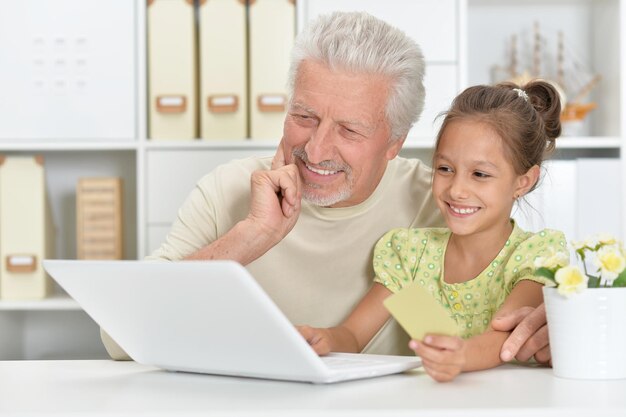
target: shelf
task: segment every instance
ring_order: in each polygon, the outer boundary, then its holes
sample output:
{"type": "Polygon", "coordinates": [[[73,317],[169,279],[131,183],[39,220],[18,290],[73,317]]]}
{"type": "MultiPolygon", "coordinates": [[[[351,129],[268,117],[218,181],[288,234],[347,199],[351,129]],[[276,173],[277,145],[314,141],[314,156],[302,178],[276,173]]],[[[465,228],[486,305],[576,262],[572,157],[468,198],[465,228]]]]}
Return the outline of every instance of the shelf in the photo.
{"type": "Polygon", "coordinates": [[[81,309],[77,302],[65,295],[55,295],[48,298],[37,300],[0,300],[0,311],[60,311],[81,310],[81,309]]]}
{"type": "MultiPolygon", "coordinates": [[[[241,140],[149,140],[145,142],[145,148],[149,150],[178,150],[201,149],[207,149],[224,150],[233,149],[248,150],[259,149],[263,150],[274,149],[278,146],[279,141],[273,140],[239,139],[241,140]]],[[[409,149],[430,149],[433,143],[430,139],[424,138],[408,138],[402,148],[409,149]]]]}
{"type": "MultiPolygon", "coordinates": [[[[557,149],[620,149],[622,140],[618,137],[570,137],[562,136],[557,139],[556,144],[557,149]]],[[[408,138],[404,144],[403,149],[431,149],[434,144],[434,141],[422,138],[416,139],[408,138]]]]}
{"type": "Polygon", "coordinates": [[[244,139],[222,140],[207,140],[197,139],[195,140],[148,140],[144,142],[145,148],[151,150],[178,150],[201,149],[213,149],[217,150],[232,149],[275,149],[279,142],[276,140],[258,140],[244,139]]]}
{"type": "MultiPolygon", "coordinates": [[[[234,149],[260,149],[264,150],[277,148],[278,142],[274,141],[252,140],[247,139],[245,140],[219,140],[213,141],[205,140],[183,141],[174,140],[168,141],[147,141],[145,147],[150,150],[177,150],[200,149],[213,149],[217,150],[234,149]]],[[[565,137],[563,136],[557,139],[557,148],[562,149],[619,149],[621,145],[621,139],[618,137],[565,137]]],[[[425,138],[408,138],[402,148],[405,149],[431,149],[435,141],[425,138]]]]}
{"type": "Polygon", "coordinates": [[[120,141],[96,141],[86,140],[84,141],[23,141],[0,142],[0,152],[5,151],[87,151],[91,150],[95,151],[108,150],[114,151],[119,150],[136,150],[138,147],[138,143],[136,140],[120,141]]]}
{"type": "Polygon", "coordinates": [[[561,136],[556,140],[557,149],[620,149],[622,140],[618,137],[573,137],[561,136]]]}

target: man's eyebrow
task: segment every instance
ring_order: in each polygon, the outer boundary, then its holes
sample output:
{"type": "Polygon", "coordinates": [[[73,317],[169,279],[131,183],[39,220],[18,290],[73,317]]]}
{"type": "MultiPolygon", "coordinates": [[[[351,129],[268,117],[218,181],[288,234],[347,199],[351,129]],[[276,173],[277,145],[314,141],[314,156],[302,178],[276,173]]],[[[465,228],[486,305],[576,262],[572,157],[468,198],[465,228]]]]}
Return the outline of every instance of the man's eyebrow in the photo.
{"type": "MultiPolygon", "coordinates": [[[[365,130],[370,133],[376,130],[376,126],[371,126],[358,120],[352,120],[347,119],[343,120],[336,120],[335,122],[339,124],[354,126],[365,130]]],[[[290,111],[296,111],[298,110],[303,111],[314,116],[318,116],[317,112],[311,108],[308,107],[301,103],[296,102],[291,104],[290,111]]]]}
{"type": "Polygon", "coordinates": [[[300,103],[292,103],[290,107],[290,110],[301,110],[313,115],[317,115],[317,113],[311,108],[307,107],[304,105],[300,103]]]}
{"type": "Polygon", "coordinates": [[[376,130],[376,126],[371,126],[362,122],[363,121],[353,120],[339,120],[338,123],[341,124],[345,125],[354,126],[363,129],[369,133],[370,133],[376,130]]]}

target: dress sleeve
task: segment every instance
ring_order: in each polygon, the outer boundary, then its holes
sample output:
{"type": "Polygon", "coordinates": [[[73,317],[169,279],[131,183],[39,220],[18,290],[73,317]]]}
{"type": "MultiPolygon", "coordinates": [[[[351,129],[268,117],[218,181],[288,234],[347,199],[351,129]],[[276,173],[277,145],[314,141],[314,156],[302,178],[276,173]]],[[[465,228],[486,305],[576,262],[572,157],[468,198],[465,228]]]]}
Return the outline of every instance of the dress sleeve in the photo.
{"type": "Polygon", "coordinates": [[[373,266],[375,274],[374,282],[379,283],[394,293],[397,292],[405,286],[413,282],[417,268],[425,247],[426,237],[423,229],[413,229],[399,228],[387,232],[377,243],[374,249],[374,253],[373,266]]]}
{"type": "Polygon", "coordinates": [[[523,280],[529,280],[537,282],[544,285],[548,284],[550,280],[544,277],[538,276],[534,273],[536,268],[534,264],[535,260],[540,257],[548,257],[558,253],[563,253],[569,257],[565,236],[562,232],[548,229],[544,229],[521,243],[515,250],[510,259],[507,269],[513,273],[510,285],[510,290],[518,283],[523,280]]]}

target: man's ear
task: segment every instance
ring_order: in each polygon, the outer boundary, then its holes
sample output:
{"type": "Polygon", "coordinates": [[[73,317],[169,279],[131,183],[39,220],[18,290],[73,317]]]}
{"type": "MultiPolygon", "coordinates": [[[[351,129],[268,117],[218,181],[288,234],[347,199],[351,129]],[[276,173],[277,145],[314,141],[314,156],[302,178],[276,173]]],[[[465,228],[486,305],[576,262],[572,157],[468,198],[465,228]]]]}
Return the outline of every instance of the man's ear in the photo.
{"type": "Polygon", "coordinates": [[[518,179],[518,185],[515,191],[515,196],[520,197],[528,193],[535,185],[538,181],[540,176],[541,170],[538,165],[533,165],[526,173],[519,176],[518,179]]]}
{"type": "Polygon", "coordinates": [[[399,153],[402,148],[403,144],[406,139],[406,134],[404,137],[397,139],[391,139],[389,143],[388,144],[387,150],[385,154],[385,156],[387,160],[391,160],[395,158],[399,153]]]}

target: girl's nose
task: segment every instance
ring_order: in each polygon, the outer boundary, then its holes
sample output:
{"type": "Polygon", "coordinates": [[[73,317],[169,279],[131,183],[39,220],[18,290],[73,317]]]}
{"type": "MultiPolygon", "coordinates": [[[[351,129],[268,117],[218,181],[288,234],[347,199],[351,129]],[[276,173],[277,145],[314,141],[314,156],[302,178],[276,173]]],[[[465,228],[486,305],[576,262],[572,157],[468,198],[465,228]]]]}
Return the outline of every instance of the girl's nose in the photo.
{"type": "Polygon", "coordinates": [[[461,178],[459,176],[455,176],[451,183],[449,191],[452,198],[456,200],[462,200],[468,198],[468,194],[469,195],[466,182],[461,178]]]}

